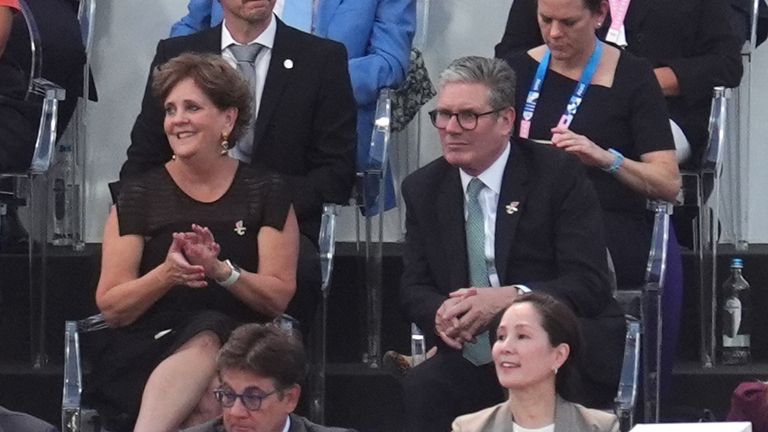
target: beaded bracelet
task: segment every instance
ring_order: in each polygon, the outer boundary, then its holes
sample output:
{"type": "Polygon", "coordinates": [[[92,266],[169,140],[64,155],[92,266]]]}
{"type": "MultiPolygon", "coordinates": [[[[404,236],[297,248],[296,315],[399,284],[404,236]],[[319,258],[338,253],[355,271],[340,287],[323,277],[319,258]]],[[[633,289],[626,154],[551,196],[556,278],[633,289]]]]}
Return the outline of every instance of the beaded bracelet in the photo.
{"type": "Polygon", "coordinates": [[[601,168],[605,171],[611,174],[615,174],[619,170],[623,163],[625,158],[620,152],[612,148],[609,148],[608,151],[616,157],[610,166],[606,168],[601,168]]]}

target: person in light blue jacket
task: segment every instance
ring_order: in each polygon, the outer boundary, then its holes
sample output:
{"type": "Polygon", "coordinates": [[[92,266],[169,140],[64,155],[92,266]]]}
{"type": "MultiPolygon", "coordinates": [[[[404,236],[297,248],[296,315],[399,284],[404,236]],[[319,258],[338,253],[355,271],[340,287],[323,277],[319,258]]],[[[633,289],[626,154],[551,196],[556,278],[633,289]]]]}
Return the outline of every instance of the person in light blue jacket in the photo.
{"type": "MultiPolygon", "coordinates": [[[[357,166],[359,171],[366,167],[378,93],[383,88],[397,88],[408,73],[411,47],[416,25],[416,0],[315,0],[317,6],[312,19],[311,32],[318,36],[334,40],[344,44],[349,56],[349,72],[358,109],[357,133],[358,137],[357,156],[357,166]]],[[[220,0],[190,0],[188,4],[188,14],[172,26],[171,36],[187,35],[219,24],[223,18],[220,0]]],[[[289,12],[289,6],[285,3],[297,0],[284,0],[284,10],[277,6],[276,11],[287,24],[308,31],[289,12]]],[[[392,206],[394,194],[391,182],[388,182],[387,209],[392,206]]]]}

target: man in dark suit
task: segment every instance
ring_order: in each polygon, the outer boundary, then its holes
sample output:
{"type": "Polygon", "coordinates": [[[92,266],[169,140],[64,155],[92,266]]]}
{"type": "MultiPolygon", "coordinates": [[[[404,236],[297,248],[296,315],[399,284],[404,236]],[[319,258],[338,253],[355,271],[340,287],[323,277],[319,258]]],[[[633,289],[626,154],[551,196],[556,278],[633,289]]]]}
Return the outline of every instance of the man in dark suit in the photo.
{"type": "MultiPolygon", "coordinates": [[[[305,331],[318,296],[320,275],[316,245],[323,202],[344,203],[348,201],[355,175],[356,108],[347,67],[347,55],[343,45],[308,34],[287,26],[273,15],[275,0],[223,0],[222,4],[224,12],[224,24],[199,33],[160,41],[150,70],[187,51],[220,53],[234,65],[236,61],[230,46],[257,43],[263,46],[255,61],[256,80],[255,89],[255,123],[253,127],[253,142],[239,142],[231,155],[246,162],[283,174],[292,187],[294,206],[302,234],[299,263],[297,295],[288,312],[298,316],[305,331]]],[[[152,96],[150,75],[139,115],[132,130],[128,158],[120,171],[121,180],[167,162],[172,154],[163,129],[163,104],[152,96]]]]}
{"type": "Polygon", "coordinates": [[[599,202],[578,160],[549,146],[513,138],[515,74],[503,60],[468,57],[454,61],[441,75],[436,109],[430,114],[442,140],[443,156],[407,177],[403,184],[407,229],[401,295],[406,314],[429,337],[436,335],[437,354],[407,373],[404,380],[406,419],[410,431],[446,431],[454,417],[498,403],[504,398],[491,363],[488,330],[494,330],[493,320],[521,291],[542,290],[567,303],[581,319],[586,346],[580,381],[565,398],[596,407],[611,402],[618,382],[625,329],[623,314],[611,296],[599,202]]]}
{"type": "Polygon", "coordinates": [[[255,432],[355,432],[350,429],[334,428],[317,425],[304,418],[293,413],[297,406],[307,365],[303,344],[299,338],[275,324],[246,324],[236,329],[219,352],[217,360],[219,386],[213,393],[223,409],[223,415],[219,418],[184,430],[184,432],[232,432],[245,430],[255,432]]]}

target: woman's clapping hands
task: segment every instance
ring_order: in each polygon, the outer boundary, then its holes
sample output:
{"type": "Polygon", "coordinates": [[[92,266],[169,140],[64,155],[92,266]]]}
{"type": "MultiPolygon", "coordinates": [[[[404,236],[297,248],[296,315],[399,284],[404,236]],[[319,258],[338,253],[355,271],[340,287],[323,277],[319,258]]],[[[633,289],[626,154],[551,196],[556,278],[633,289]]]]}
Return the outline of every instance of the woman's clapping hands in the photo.
{"type": "Polygon", "coordinates": [[[226,278],[226,274],[229,270],[218,258],[221,248],[216,242],[210,229],[196,224],[191,224],[192,231],[173,234],[173,241],[167,255],[166,262],[170,270],[169,275],[173,284],[186,285],[193,288],[202,288],[207,286],[206,277],[218,280],[226,278]]]}
{"type": "Polygon", "coordinates": [[[168,283],[172,285],[186,285],[193,288],[203,288],[207,286],[204,267],[200,265],[192,264],[185,255],[184,247],[187,242],[187,233],[173,233],[173,238],[165,260],[166,268],[165,277],[168,283]]]}

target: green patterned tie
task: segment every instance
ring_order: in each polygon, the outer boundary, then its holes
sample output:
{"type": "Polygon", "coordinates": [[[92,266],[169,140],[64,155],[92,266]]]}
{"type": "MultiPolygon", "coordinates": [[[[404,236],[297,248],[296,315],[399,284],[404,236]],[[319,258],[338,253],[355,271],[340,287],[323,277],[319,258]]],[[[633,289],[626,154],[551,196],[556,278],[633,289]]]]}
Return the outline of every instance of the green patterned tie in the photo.
{"type": "MultiPolygon", "coordinates": [[[[472,178],[468,185],[467,190],[466,204],[467,216],[465,227],[470,287],[490,287],[488,269],[485,254],[485,238],[484,215],[478,199],[480,193],[485,186],[482,181],[477,178],[472,178]]],[[[466,343],[463,348],[463,356],[476,366],[487,364],[492,361],[488,331],[476,335],[476,343],[466,343]]]]}

